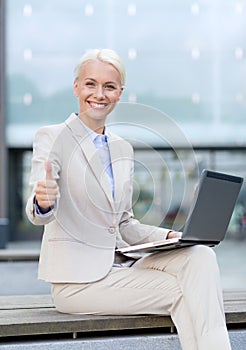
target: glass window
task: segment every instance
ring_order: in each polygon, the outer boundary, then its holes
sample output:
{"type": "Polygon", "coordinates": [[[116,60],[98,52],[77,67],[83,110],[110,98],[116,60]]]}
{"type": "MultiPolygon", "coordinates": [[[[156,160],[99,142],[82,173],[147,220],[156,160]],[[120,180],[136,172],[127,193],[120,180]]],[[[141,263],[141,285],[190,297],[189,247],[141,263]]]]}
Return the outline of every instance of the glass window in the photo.
{"type": "Polygon", "coordinates": [[[73,68],[86,49],[108,47],[116,49],[123,58],[127,69],[127,84],[122,101],[142,103],[157,108],[166,113],[180,125],[193,144],[230,144],[234,145],[245,144],[245,130],[246,95],[244,83],[246,79],[245,61],[246,47],[246,9],[242,2],[234,1],[206,0],[194,2],[186,1],[165,1],[159,0],[149,1],[93,0],[86,2],[79,0],[66,1],[62,0],[43,1],[7,0],[7,95],[8,121],[7,138],[10,146],[22,146],[31,145],[34,133],[40,125],[62,121],[73,111],[77,110],[77,103],[72,92],[73,68]]]}

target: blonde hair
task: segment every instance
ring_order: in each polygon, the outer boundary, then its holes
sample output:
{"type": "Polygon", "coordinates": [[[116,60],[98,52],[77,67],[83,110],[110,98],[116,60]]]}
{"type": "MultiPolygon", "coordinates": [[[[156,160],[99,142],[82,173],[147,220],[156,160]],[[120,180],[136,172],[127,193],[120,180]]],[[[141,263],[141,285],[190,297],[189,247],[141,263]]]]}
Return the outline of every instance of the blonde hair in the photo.
{"type": "Polygon", "coordinates": [[[86,62],[94,60],[98,60],[102,62],[108,63],[114,66],[119,73],[120,75],[120,79],[122,87],[124,87],[126,79],[126,74],[124,64],[122,60],[118,54],[114,51],[110,49],[95,49],[89,51],[84,54],[79,62],[76,66],[74,70],[74,78],[75,80],[79,78],[82,69],[86,62]]]}

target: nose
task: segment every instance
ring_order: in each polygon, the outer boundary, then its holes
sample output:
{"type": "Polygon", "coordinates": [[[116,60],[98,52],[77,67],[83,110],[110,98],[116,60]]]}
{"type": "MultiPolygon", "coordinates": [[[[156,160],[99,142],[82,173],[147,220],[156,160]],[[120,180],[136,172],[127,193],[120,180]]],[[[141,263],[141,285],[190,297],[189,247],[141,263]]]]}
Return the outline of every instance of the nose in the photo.
{"type": "Polygon", "coordinates": [[[103,86],[99,85],[96,87],[95,93],[95,97],[98,99],[103,99],[104,97],[104,91],[103,86]]]}

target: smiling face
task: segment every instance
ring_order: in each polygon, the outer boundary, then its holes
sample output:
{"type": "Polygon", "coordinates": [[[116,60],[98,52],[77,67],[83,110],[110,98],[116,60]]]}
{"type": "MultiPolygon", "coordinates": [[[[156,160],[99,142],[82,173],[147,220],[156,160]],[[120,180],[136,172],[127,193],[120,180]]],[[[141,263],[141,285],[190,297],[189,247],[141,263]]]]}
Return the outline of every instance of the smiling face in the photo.
{"type": "Polygon", "coordinates": [[[93,60],[85,63],[81,70],[79,78],[74,81],[74,94],[78,97],[80,109],[79,118],[89,127],[99,133],[102,132],[107,115],[111,112],[119,100],[122,93],[122,90],[119,71],[112,65],[98,60],[93,60]]]}

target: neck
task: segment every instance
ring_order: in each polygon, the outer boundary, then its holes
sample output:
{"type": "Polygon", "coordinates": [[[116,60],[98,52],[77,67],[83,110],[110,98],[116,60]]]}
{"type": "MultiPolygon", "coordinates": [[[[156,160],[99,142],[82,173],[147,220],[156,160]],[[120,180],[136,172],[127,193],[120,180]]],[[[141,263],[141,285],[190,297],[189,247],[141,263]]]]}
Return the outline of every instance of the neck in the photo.
{"type": "Polygon", "coordinates": [[[86,117],[85,113],[81,114],[78,114],[78,116],[85,125],[95,132],[99,134],[103,134],[104,133],[105,125],[105,120],[96,120],[89,118],[86,117]]]}

